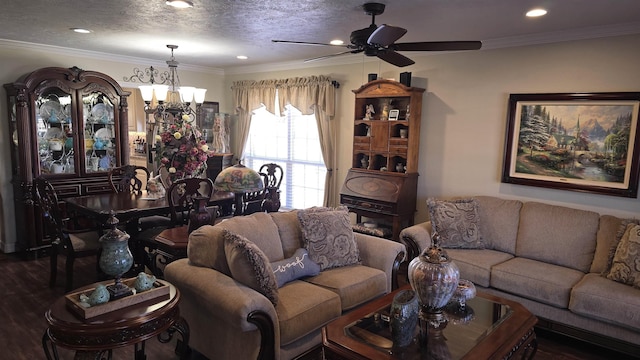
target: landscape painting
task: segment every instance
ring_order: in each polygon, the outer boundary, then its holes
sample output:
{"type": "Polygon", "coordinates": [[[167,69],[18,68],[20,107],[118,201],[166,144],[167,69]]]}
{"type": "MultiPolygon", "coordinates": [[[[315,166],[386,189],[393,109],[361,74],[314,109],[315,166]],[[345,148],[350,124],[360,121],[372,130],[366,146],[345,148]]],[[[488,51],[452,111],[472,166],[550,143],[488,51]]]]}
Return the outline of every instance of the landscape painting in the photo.
{"type": "Polygon", "coordinates": [[[514,94],[510,95],[505,158],[502,182],[600,193],[619,196],[636,197],[638,185],[638,133],[637,128],[640,93],[598,93],[594,94],[514,94]]]}

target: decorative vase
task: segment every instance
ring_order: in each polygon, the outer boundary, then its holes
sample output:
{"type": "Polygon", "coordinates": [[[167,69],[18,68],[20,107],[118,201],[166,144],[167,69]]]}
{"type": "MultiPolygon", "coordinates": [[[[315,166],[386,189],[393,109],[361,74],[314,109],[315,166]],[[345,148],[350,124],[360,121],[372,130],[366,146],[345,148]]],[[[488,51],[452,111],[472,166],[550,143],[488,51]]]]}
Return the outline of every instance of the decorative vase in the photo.
{"type": "Polygon", "coordinates": [[[210,213],[207,211],[206,207],[209,200],[209,197],[198,196],[193,198],[193,207],[189,214],[188,233],[190,233],[194,230],[204,225],[210,224],[212,218],[210,213]]]}
{"type": "Polygon", "coordinates": [[[125,232],[117,228],[119,222],[112,210],[106,224],[110,227],[110,230],[101,237],[102,251],[99,260],[100,269],[106,274],[115,278],[115,284],[107,286],[112,300],[124,297],[132,294],[131,289],[121,281],[121,277],[133,266],[133,258],[128,246],[128,240],[130,236],[125,232]]]}
{"type": "Polygon", "coordinates": [[[410,345],[413,339],[418,321],[419,307],[418,298],[413,290],[402,290],[394,296],[390,309],[390,324],[392,339],[394,347],[404,347],[410,345]]]}
{"type": "Polygon", "coordinates": [[[417,294],[421,308],[421,314],[435,321],[440,321],[442,310],[447,304],[456,290],[459,280],[459,269],[449,257],[445,250],[439,246],[439,235],[434,231],[432,238],[432,245],[411,261],[408,268],[409,281],[412,287],[417,294]]]}

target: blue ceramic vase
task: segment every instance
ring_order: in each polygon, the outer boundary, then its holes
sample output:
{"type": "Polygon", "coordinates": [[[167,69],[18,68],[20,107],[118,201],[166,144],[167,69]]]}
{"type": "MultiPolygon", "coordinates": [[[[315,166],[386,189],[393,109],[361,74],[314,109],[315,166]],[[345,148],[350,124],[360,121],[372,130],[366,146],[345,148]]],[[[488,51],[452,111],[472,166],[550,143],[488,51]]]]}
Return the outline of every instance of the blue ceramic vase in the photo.
{"type": "Polygon", "coordinates": [[[417,328],[420,306],[419,308],[418,298],[413,290],[402,290],[394,296],[390,309],[390,325],[393,344],[394,347],[404,347],[410,345],[413,340],[417,328]]]}

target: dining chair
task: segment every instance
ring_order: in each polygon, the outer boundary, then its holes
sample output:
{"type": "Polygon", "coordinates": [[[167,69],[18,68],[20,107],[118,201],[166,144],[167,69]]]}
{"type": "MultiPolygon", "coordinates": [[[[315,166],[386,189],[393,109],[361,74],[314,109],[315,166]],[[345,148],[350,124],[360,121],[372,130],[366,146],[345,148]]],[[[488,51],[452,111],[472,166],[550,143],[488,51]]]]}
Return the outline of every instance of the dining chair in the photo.
{"type": "Polygon", "coordinates": [[[59,254],[66,255],[65,270],[66,275],[65,286],[65,291],[68,292],[73,289],[73,272],[74,262],[76,258],[88,256],[96,256],[96,278],[100,272],[98,260],[98,255],[101,248],[98,229],[80,231],[67,229],[66,226],[67,219],[63,219],[61,210],[59,206],[58,197],[54,188],[44,177],[39,177],[34,180],[34,196],[38,208],[42,215],[43,223],[47,234],[51,240],[50,269],[50,287],[54,287],[57,279],[57,259],[59,254]]]}
{"type": "Polygon", "coordinates": [[[265,199],[262,205],[263,210],[267,212],[277,212],[280,207],[280,186],[283,180],[284,172],[281,166],[275,163],[268,163],[262,165],[259,170],[259,173],[265,174],[265,199]]]}
{"type": "Polygon", "coordinates": [[[108,173],[108,179],[113,191],[116,192],[128,192],[140,195],[145,188],[150,176],[150,172],[146,167],[133,165],[126,165],[110,169],[108,173]]]}

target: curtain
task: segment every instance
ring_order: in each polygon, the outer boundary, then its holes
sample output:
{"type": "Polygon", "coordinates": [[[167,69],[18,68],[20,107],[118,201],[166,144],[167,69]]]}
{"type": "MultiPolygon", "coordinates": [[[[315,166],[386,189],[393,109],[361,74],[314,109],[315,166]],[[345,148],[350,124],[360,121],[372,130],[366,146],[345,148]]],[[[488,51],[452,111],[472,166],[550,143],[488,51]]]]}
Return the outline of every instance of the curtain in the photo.
{"type": "Polygon", "coordinates": [[[319,133],[321,150],[327,171],[327,175],[325,179],[325,185],[324,206],[335,206],[334,202],[337,196],[337,189],[333,180],[333,171],[335,164],[335,132],[336,126],[333,120],[335,113],[335,88],[330,78],[325,76],[310,76],[276,80],[251,81],[249,80],[234,82],[232,88],[234,92],[234,104],[239,117],[237,126],[238,136],[234,151],[238,158],[242,158],[249,131],[252,112],[264,105],[271,113],[276,113],[273,107],[276,100],[276,90],[278,94],[278,104],[280,112],[284,111],[284,106],[290,104],[301,111],[305,115],[315,114],[319,133]]]}

